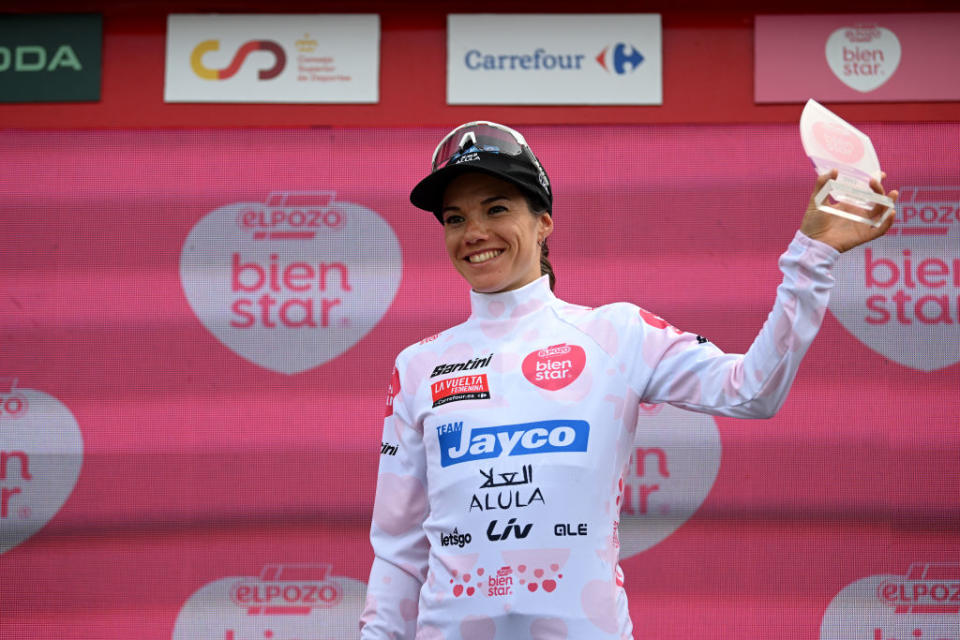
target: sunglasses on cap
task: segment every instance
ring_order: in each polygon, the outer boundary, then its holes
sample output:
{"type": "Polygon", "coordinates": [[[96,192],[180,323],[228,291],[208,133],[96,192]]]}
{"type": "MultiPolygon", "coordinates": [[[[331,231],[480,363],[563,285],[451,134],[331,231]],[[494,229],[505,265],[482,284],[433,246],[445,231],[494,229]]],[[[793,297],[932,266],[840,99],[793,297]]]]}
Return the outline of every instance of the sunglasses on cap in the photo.
{"type": "Polygon", "coordinates": [[[516,157],[522,156],[534,165],[539,172],[543,172],[541,165],[521,134],[506,126],[487,121],[474,121],[459,126],[445,136],[438,145],[433,154],[431,171],[435,172],[439,169],[457,160],[468,153],[482,152],[495,153],[516,157]]]}

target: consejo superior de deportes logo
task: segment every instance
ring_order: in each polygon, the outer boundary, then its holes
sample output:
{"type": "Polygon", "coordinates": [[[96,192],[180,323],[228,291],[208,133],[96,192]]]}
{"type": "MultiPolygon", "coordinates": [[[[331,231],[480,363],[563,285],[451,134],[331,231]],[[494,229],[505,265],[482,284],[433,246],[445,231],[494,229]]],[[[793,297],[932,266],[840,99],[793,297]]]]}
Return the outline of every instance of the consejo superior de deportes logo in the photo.
{"type": "Polygon", "coordinates": [[[220,50],[220,39],[211,39],[200,42],[193,50],[190,57],[191,68],[198,77],[208,80],[223,80],[234,76],[239,70],[248,56],[255,51],[267,51],[273,54],[274,60],[273,67],[259,69],[257,74],[258,80],[268,80],[278,77],[286,67],[286,54],[283,48],[276,42],[269,40],[251,40],[246,42],[238,48],[228,66],[221,69],[214,69],[204,65],[203,58],[206,53],[220,50]]]}

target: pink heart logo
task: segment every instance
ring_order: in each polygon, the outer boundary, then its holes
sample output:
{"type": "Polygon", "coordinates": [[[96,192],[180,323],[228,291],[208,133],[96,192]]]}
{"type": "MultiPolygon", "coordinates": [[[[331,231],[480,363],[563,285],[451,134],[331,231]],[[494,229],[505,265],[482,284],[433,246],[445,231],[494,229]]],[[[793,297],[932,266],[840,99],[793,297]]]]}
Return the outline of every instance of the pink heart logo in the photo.
{"type": "Polygon", "coordinates": [[[550,391],[554,391],[564,388],[576,380],[584,370],[586,359],[585,351],[579,345],[569,345],[561,343],[531,352],[524,359],[521,366],[521,370],[528,381],[541,388],[550,391]]]}

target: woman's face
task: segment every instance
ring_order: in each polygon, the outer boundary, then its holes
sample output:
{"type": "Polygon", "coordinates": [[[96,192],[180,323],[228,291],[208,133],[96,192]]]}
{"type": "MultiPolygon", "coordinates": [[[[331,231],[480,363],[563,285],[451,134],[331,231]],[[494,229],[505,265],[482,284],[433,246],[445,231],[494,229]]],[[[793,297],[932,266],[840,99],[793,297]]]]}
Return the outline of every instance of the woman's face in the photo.
{"type": "Polygon", "coordinates": [[[477,292],[492,293],[517,289],[541,277],[539,240],[544,240],[552,232],[552,217],[548,214],[535,215],[530,209],[522,192],[513,184],[483,173],[466,173],[456,178],[448,185],[444,195],[441,217],[443,221],[446,247],[451,260],[458,271],[477,292]]]}

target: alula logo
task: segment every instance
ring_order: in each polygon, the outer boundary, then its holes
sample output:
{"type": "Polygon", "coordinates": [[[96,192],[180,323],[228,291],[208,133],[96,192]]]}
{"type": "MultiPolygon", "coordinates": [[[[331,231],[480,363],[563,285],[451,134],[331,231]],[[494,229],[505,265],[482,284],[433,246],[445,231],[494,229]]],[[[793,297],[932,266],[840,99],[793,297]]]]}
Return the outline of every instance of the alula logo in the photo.
{"type": "Polygon", "coordinates": [[[56,48],[48,49],[42,46],[27,45],[10,48],[0,45],[0,72],[12,70],[16,72],[28,72],[53,71],[63,68],[81,71],[83,67],[78,56],[69,44],[63,44],[56,48]]]}
{"type": "Polygon", "coordinates": [[[644,61],[644,57],[634,45],[621,42],[615,44],[606,46],[595,58],[600,65],[605,71],[614,73],[621,75],[629,73],[633,71],[644,61]]]}
{"type": "Polygon", "coordinates": [[[274,62],[271,67],[258,70],[257,76],[259,80],[270,80],[280,75],[286,66],[286,54],[284,50],[278,43],[268,40],[249,40],[239,47],[227,67],[220,69],[216,69],[205,66],[203,59],[208,52],[215,52],[220,50],[220,41],[216,39],[210,39],[199,43],[192,51],[190,61],[194,73],[201,78],[209,80],[223,80],[234,76],[239,70],[248,56],[255,51],[267,51],[273,54],[274,62]]]}

